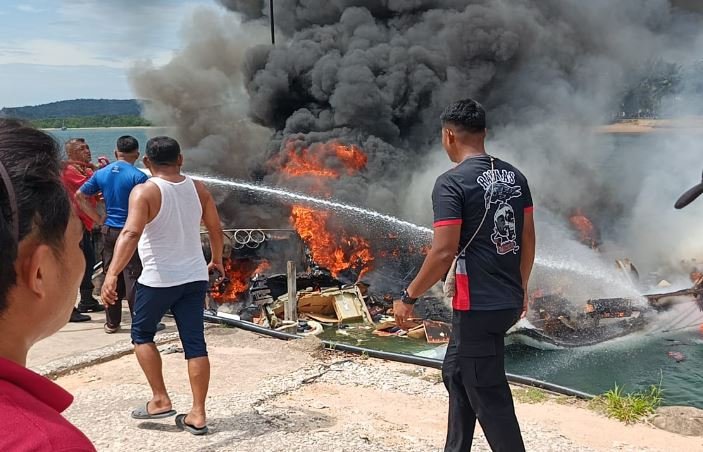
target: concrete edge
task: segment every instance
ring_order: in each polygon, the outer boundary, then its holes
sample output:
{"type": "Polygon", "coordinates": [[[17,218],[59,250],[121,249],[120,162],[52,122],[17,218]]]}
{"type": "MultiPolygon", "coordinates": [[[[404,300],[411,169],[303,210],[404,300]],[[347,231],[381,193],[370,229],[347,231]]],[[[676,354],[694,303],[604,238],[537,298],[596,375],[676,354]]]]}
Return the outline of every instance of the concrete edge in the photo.
{"type": "MultiPolygon", "coordinates": [[[[53,380],[84,368],[114,360],[126,355],[133,353],[133,345],[130,339],[125,339],[111,345],[89,351],[76,355],[63,358],[38,366],[30,368],[35,372],[48,378],[53,380]]],[[[180,339],[178,331],[168,333],[158,334],[155,338],[155,342],[157,346],[173,342],[180,339]]],[[[205,329],[209,329],[218,325],[206,324],[205,329]]]]}
{"type": "MultiPolygon", "coordinates": [[[[51,379],[56,379],[65,375],[90,366],[99,364],[120,358],[133,352],[133,345],[129,339],[110,345],[89,351],[76,355],[55,360],[43,365],[31,368],[31,369],[39,374],[51,379]]],[[[166,343],[172,342],[179,339],[178,331],[159,335],[155,339],[155,344],[160,345],[166,343]]]]}

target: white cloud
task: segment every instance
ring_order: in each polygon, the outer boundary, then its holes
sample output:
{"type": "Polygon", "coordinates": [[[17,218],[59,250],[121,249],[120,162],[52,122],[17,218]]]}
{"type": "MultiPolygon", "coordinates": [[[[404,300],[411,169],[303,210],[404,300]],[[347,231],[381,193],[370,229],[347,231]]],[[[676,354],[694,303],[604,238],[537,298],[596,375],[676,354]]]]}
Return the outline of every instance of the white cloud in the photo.
{"type": "MultiPolygon", "coordinates": [[[[10,36],[10,39],[0,40],[0,64],[36,64],[48,66],[99,66],[125,69],[139,61],[149,60],[158,65],[168,62],[180,44],[178,37],[182,21],[197,7],[203,4],[196,1],[176,2],[157,0],[150,2],[139,2],[132,0],[121,0],[110,2],[87,0],[64,0],[49,24],[43,27],[42,33],[32,33],[40,38],[28,39],[23,36],[10,36]]],[[[28,4],[19,4],[17,8],[34,8],[28,4]]],[[[42,25],[32,24],[36,28],[42,25]]]]}
{"type": "Polygon", "coordinates": [[[27,3],[22,3],[15,6],[15,8],[19,11],[27,13],[40,13],[46,11],[42,9],[27,3]]]}
{"type": "Polygon", "coordinates": [[[182,44],[180,38],[181,24],[198,7],[216,5],[215,0],[26,0],[16,2],[0,1],[0,12],[3,16],[3,25],[0,29],[0,82],[4,81],[7,89],[0,88],[0,100],[7,105],[28,104],[81,96],[82,90],[94,97],[100,97],[101,88],[108,97],[129,97],[126,69],[146,61],[158,66],[167,63],[182,44]]]}
{"type": "Polygon", "coordinates": [[[49,66],[97,66],[119,68],[125,68],[129,66],[129,62],[103,57],[88,45],[68,42],[44,39],[35,39],[21,42],[10,42],[0,47],[0,64],[39,64],[49,66]]]}

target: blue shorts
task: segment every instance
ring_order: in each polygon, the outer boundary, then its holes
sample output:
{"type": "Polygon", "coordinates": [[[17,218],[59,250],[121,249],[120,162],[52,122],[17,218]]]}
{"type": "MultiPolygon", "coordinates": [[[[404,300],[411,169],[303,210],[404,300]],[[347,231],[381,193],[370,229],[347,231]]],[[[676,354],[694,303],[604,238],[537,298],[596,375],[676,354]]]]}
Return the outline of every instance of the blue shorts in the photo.
{"type": "Polygon", "coordinates": [[[134,344],[142,344],[153,343],[158,324],[169,309],[173,313],[184,351],[186,359],[190,359],[207,356],[207,350],[204,335],[204,305],[208,281],[198,281],[172,287],[162,288],[153,288],[137,283],[136,296],[131,331],[131,339],[134,344]]]}

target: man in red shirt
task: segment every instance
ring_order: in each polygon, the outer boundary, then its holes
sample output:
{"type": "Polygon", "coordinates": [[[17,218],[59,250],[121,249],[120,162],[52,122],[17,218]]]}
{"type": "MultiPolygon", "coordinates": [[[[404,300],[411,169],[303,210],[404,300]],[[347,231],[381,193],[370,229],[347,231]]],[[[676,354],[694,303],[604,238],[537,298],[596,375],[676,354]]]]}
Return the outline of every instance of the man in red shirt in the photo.
{"type": "Polygon", "coordinates": [[[30,348],[37,342],[53,334],[65,325],[75,301],[75,295],[82,276],[84,263],[79,244],[82,238],[82,224],[72,211],[70,201],[60,179],[59,146],[48,134],[14,120],[0,119],[0,251],[0,387],[0,451],[95,451],[91,441],[60,414],[72,403],[72,396],[53,382],[27,369],[26,360],[30,348]]]}
{"type": "MultiPolygon", "coordinates": [[[[80,322],[90,320],[89,316],[84,315],[80,313],[104,311],[104,307],[92,295],[94,287],[92,281],[93,269],[96,263],[93,230],[95,225],[91,216],[82,210],[75,199],[75,194],[84,183],[92,176],[95,166],[90,162],[91,158],[90,151],[84,139],[79,138],[70,140],[65,143],[65,151],[69,159],[63,163],[62,180],[68,192],[74,207],[84,227],[83,239],[81,245],[86,263],[83,279],[80,288],[80,300],[77,308],[72,312],[70,322],[80,322]]],[[[93,196],[89,201],[94,208],[96,204],[96,200],[93,196]]]]}

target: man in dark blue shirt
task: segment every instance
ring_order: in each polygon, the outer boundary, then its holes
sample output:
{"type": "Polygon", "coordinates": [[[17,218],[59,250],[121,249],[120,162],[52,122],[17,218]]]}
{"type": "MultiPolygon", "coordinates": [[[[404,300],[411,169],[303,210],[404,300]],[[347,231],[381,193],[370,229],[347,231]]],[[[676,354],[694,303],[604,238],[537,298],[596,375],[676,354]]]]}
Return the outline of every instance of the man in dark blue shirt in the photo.
{"type": "Polygon", "coordinates": [[[535,255],[535,237],[532,198],[526,178],[517,168],[485,152],[486,120],[484,108],[470,98],[450,104],[442,114],[442,143],[450,158],[457,166],[437,178],[432,197],[434,216],[434,234],[432,246],[417,276],[394,304],[395,320],[402,325],[412,314],[412,306],[415,300],[445,276],[458,255],[454,274],[452,335],[443,365],[443,380],[449,394],[449,410],[446,452],[470,450],[477,419],[493,451],[521,452],[525,450],[504,369],[504,335],[527,308],[525,294],[535,255]]]}
{"type": "MultiPolygon", "coordinates": [[[[140,154],[138,141],[133,136],[122,136],[117,141],[115,153],[116,161],[95,172],[93,176],[77,191],[76,198],[86,213],[98,224],[103,224],[102,231],[104,241],[103,256],[103,268],[106,273],[112,259],[115,243],[126,222],[128,211],[130,193],[135,186],[147,181],[149,176],[133,166],[140,154]],[[104,219],[99,215],[96,209],[91,207],[86,201],[97,193],[103,193],[106,209],[106,215],[104,219]]],[[[118,292],[120,301],[126,297],[131,312],[133,307],[136,290],[135,284],[141,273],[141,263],[138,255],[135,251],[130,262],[120,276],[118,284],[118,292]]],[[[122,307],[120,302],[108,306],[106,313],[106,321],[104,329],[108,333],[113,333],[119,330],[121,321],[122,307]]]]}

